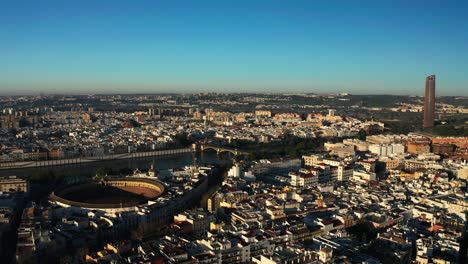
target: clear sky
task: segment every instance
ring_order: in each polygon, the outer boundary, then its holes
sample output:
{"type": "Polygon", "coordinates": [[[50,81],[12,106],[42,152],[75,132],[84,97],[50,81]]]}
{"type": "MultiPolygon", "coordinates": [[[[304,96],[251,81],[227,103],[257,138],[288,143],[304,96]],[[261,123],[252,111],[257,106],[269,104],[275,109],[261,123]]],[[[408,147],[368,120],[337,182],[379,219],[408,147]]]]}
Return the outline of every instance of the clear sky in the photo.
{"type": "Polygon", "coordinates": [[[2,0],[0,4],[0,94],[23,93],[84,93],[191,92],[207,91],[226,92],[339,92],[385,94],[423,94],[424,80],[428,74],[437,74],[437,95],[468,95],[468,1],[372,0],[317,1],[313,0],[146,0],[81,0],[69,1],[31,0],[2,0]]]}

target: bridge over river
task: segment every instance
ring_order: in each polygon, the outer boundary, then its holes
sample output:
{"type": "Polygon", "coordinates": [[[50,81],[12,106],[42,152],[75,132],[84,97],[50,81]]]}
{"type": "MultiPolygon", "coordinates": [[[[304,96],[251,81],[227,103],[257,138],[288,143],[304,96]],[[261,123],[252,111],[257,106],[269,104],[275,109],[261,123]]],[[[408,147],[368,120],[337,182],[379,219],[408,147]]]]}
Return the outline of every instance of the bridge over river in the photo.
{"type": "Polygon", "coordinates": [[[250,153],[242,150],[235,149],[223,147],[210,145],[206,144],[202,144],[198,146],[200,151],[210,150],[210,149],[215,151],[219,154],[225,152],[227,152],[232,154],[236,156],[247,155],[251,154],[250,153]]]}

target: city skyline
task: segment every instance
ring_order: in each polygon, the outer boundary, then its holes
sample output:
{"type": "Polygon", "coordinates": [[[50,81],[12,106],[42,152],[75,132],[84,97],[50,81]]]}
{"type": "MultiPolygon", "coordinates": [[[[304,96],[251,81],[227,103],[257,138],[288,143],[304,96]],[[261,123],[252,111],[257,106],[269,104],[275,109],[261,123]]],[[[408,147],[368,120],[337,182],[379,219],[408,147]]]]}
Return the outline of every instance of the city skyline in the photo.
{"type": "Polygon", "coordinates": [[[279,1],[267,1],[224,3],[213,1],[180,2],[168,1],[130,3],[123,1],[102,2],[82,1],[73,4],[50,1],[26,5],[17,3],[3,3],[0,19],[0,49],[0,95],[52,93],[99,93],[232,92],[293,92],[330,93],[423,95],[422,78],[431,74],[438,74],[439,95],[467,95],[467,53],[468,35],[464,30],[468,24],[466,16],[467,4],[454,1],[441,3],[434,1],[396,1],[381,3],[366,1],[357,5],[343,1],[319,2],[298,1],[293,4],[279,1]]]}

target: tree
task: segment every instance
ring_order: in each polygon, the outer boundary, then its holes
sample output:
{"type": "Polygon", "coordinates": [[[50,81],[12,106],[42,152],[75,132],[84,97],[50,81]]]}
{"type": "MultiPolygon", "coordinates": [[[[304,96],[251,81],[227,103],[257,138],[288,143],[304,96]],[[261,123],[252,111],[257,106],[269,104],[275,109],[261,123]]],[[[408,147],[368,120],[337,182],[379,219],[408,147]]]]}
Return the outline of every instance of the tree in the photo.
{"type": "Polygon", "coordinates": [[[298,158],[299,156],[299,154],[297,150],[295,149],[291,149],[288,153],[289,157],[295,159],[293,158],[298,158]]]}
{"type": "Polygon", "coordinates": [[[372,224],[364,219],[360,219],[354,226],[348,228],[347,231],[355,237],[355,238],[360,240],[364,242],[367,242],[373,239],[377,236],[377,232],[372,224]]]}
{"type": "Polygon", "coordinates": [[[144,237],[145,231],[145,225],[144,223],[140,223],[138,226],[138,228],[132,231],[131,232],[131,236],[132,240],[135,240],[142,241],[144,237]]]}
{"type": "Polygon", "coordinates": [[[119,170],[119,174],[124,175],[129,175],[133,173],[132,169],[128,167],[124,167],[126,168],[123,168],[119,170]]]}
{"type": "Polygon", "coordinates": [[[89,248],[90,247],[84,246],[82,247],[80,247],[76,252],[75,256],[79,261],[83,261],[84,260],[86,255],[88,255],[90,251],[89,248]]]}
{"type": "Polygon", "coordinates": [[[65,256],[61,256],[59,262],[61,264],[66,264],[73,263],[73,258],[69,255],[63,255],[65,256]]]}
{"type": "Polygon", "coordinates": [[[183,147],[187,147],[191,145],[194,142],[188,138],[187,133],[183,132],[178,134],[175,137],[176,142],[183,147]]]}
{"type": "Polygon", "coordinates": [[[18,257],[16,261],[16,263],[21,264],[30,264],[34,263],[34,252],[22,252],[18,257]]]}
{"type": "Polygon", "coordinates": [[[113,172],[112,168],[108,167],[101,167],[96,170],[96,176],[101,177],[103,177],[107,175],[112,175],[113,173],[113,172]]]}
{"type": "Polygon", "coordinates": [[[34,182],[41,182],[54,180],[55,176],[56,177],[53,171],[49,170],[42,170],[37,173],[33,174],[30,178],[31,181],[34,182]]]}
{"type": "Polygon", "coordinates": [[[367,139],[366,138],[366,133],[365,131],[361,129],[360,131],[359,129],[358,135],[358,139],[363,140],[367,139]]]}

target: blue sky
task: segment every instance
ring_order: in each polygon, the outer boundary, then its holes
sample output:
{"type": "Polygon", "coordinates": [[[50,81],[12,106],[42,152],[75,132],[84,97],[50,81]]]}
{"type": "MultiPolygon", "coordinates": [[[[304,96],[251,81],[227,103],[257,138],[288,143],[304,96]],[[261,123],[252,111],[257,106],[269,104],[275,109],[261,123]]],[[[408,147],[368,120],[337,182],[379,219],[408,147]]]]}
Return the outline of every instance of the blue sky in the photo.
{"type": "Polygon", "coordinates": [[[118,0],[42,1],[0,1],[0,94],[53,92],[68,93],[196,92],[201,91],[232,92],[339,92],[385,94],[423,94],[425,75],[437,74],[437,95],[468,95],[468,1],[380,1],[350,0],[336,1],[214,0],[122,1],[118,0]]]}

